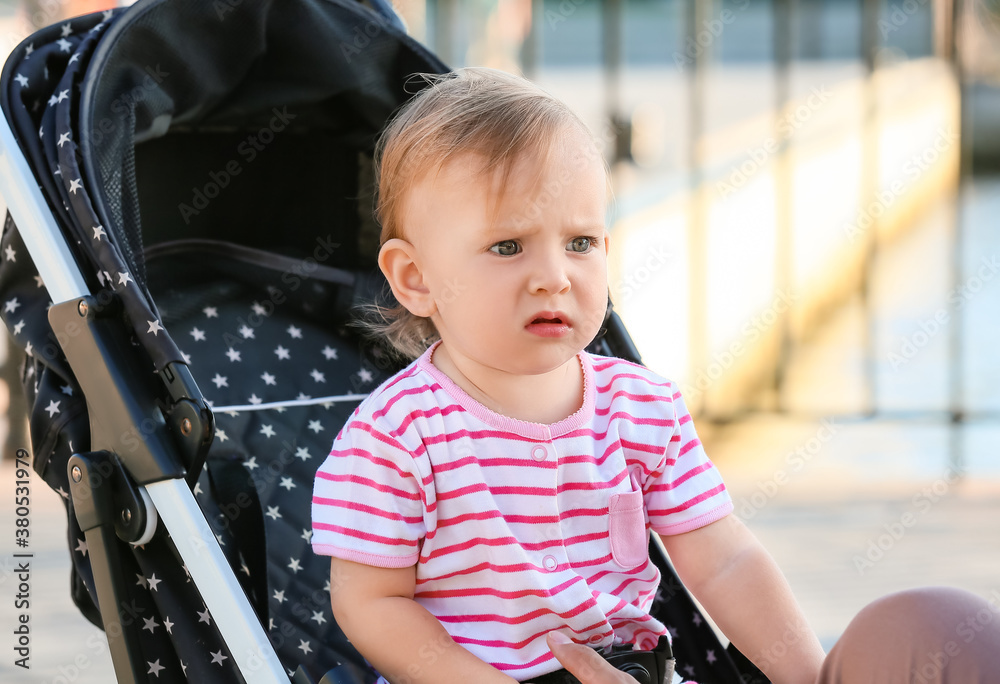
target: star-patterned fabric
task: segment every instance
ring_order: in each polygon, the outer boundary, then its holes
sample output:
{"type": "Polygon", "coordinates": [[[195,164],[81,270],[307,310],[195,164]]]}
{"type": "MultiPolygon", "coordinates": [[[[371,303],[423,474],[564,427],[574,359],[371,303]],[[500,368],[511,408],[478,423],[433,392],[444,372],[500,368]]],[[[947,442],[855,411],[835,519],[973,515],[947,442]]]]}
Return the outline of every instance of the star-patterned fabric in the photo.
{"type": "MultiPolygon", "coordinates": [[[[155,369],[172,362],[187,363],[216,416],[215,442],[193,490],[234,572],[266,621],[265,628],[288,674],[300,663],[316,678],[341,662],[363,663],[337,627],[330,611],[329,561],[310,551],[309,504],[313,476],[336,434],[362,397],[397,369],[372,350],[366,350],[342,323],[343,287],[318,277],[301,279],[307,285],[291,290],[280,269],[240,263],[182,248],[143,263],[133,236],[119,232],[101,211],[80,143],[78,106],[88,66],[102,37],[127,17],[157,2],[144,2],[130,8],[83,16],[39,31],[11,52],[0,94],[5,113],[92,291],[113,292],[123,305],[134,344],[146,350],[155,369]],[[251,539],[237,533],[239,516],[220,486],[221,474],[235,470],[258,506],[263,530],[251,539]],[[255,544],[266,548],[265,568],[255,566],[255,544]]],[[[66,464],[71,454],[89,449],[90,436],[86,402],[47,322],[47,308],[53,303],[9,214],[0,239],[0,315],[25,355],[22,379],[28,399],[34,467],[67,504],[69,546],[73,560],[72,597],[86,617],[100,625],[89,552],[69,499],[66,464]]],[[[151,682],[239,682],[233,658],[163,526],[144,547],[130,548],[123,560],[129,598],[122,623],[134,625],[140,636],[140,660],[151,682]]],[[[739,682],[734,665],[668,566],[661,562],[663,582],[653,613],[671,629],[680,675],[705,683],[739,682]]],[[[444,65],[413,48],[427,72],[444,65]]],[[[591,350],[610,355],[625,353],[604,342],[591,350]]],[[[400,84],[413,70],[394,64],[400,84]]],[[[353,28],[340,26],[338,36],[354,36],[353,28]]],[[[370,18],[358,13],[359,26],[370,26],[370,18]]],[[[353,3],[329,0],[342,10],[353,3]]],[[[256,5],[243,3],[239,10],[252,11],[256,5]]]]}

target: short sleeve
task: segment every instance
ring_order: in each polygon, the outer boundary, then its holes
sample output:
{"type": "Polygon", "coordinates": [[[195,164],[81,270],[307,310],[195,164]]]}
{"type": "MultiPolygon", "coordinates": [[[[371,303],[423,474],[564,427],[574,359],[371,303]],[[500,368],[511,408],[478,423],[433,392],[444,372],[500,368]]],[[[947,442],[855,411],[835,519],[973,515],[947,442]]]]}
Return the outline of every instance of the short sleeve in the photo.
{"type": "Polygon", "coordinates": [[[312,504],[312,548],[317,553],[378,567],[401,568],[416,564],[425,530],[423,513],[425,497],[419,470],[412,454],[395,438],[379,430],[375,424],[355,414],[337,437],[330,453],[315,477],[312,504]]]}
{"type": "Polygon", "coordinates": [[[733,504],[719,472],[706,455],[680,392],[674,392],[670,400],[673,425],[659,466],[650,473],[651,481],[647,480],[644,489],[646,506],[650,524],[653,530],[662,535],[678,534],[700,528],[726,516],[733,511],[733,504]]]}

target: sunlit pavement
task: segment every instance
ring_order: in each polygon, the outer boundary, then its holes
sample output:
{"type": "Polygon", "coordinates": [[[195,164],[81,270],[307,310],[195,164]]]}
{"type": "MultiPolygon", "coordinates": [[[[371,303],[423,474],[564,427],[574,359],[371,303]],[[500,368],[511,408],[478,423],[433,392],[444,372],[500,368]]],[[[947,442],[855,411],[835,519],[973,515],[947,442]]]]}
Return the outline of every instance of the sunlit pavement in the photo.
{"type": "Polygon", "coordinates": [[[815,337],[791,356],[783,398],[784,413],[757,414],[724,426],[704,425],[702,430],[709,453],[720,467],[736,502],[736,511],[777,559],[825,647],[829,648],[859,608],[887,592],[922,585],[950,585],[965,588],[1000,603],[1000,461],[997,456],[1000,439],[997,332],[1000,303],[1000,271],[994,272],[994,258],[1000,256],[1000,179],[977,180],[964,196],[964,273],[951,280],[951,207],[943,206],[925,216],[915,230],[879,252],[872,297],[876,397],[874,417],[867,417],[864,335],[866,317],[859,297],[832,316],[815,337]],[[948,421],[951,335],[960,323],[964,408],[969,417],[964,425],[951,429],[948,421]]]}

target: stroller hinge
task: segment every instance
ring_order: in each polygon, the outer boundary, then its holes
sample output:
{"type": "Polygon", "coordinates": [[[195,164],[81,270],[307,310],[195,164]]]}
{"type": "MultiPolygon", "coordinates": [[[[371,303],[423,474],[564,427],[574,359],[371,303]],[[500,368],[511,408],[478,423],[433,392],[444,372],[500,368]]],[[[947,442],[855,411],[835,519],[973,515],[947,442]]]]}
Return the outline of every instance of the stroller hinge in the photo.
{"type": "Polygon", "coordinates": [[[167,422],[178,446],[181,450],[181,457],[187,471],[187,480],[192,488],[200,473],[214,436],[214,418],[193,378],[187,365],[178,363],[169,363],[160,374],[170,395],[172,405],[165,412],[167,422]]]}
{"type": "MultiPolygon", "coordinates": [[[[86,398],[91,430],[90,448],[94,451],[108,451],[117,455],[125,469],[139,485],[184,476],[188,461],[182,453],[182,431],[175,432],[166,417],[174,411],[173,401],[143,348],[132,342],[133,334],[114,302],[100,302],[92,295],[55,304],[50,307],[48,316],[51,328],[86,398]]],[[[184,381],[178,373],[174,383],[184,381]]]]}
{"type": "Polygon", "coordinates": [[[128,583],[124,575],[124,551],[120,539],[126,539],[142,517],[141,529],[145,527],[146,511],[138,494],[116,458],[110,452],[94,452],[87,454],[74,454],[68,461],[70,492],[76,517],[85,537],[97,594],[97,601],[119,684],[126,684],[146,681],[139,640],[138,621],[132,613],[132,603],[127,592],[128,583]]]}

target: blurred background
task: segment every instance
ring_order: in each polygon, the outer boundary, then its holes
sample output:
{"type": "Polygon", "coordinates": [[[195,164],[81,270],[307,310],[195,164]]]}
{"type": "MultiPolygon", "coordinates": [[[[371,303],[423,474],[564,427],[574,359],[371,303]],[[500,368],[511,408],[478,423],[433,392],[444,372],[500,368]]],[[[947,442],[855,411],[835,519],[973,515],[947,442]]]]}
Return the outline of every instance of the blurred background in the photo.
{"type": "MultiPolygon", "coordinates": [[[[410,33],[453,66],[484,65],[524,74],[572,106],[601,141],[612,168],[616,200],[609,212],[612,299],[649,367],[680,384],[709,454],[724,473],[739,515],[773,553],[827,649],[862,605],[892,590],[930,584],[960,585],[1000,604],[1000,459],[1000,354],[1000,26],[999,0],[393,0],[410,33]]],[[[113,2],[0,1],[0,38],[5,54],[34,29],[113,2]]],[[[27,444],[17,376],[20,359],[6,359],[3,375],[14,390],[0,389],[7,456],[27,444]]],[[[81,642],[92,627],[54,596],[50,613],[81,642]]],[[[67,550],[52,548],[51,567],[61,592],[68,572],[67,550]]],[[[68,681],[101,681],[101,659],[68,681]]],[[[61,536],[59,496],[54,495],[50,525],[61,536]]]]}

